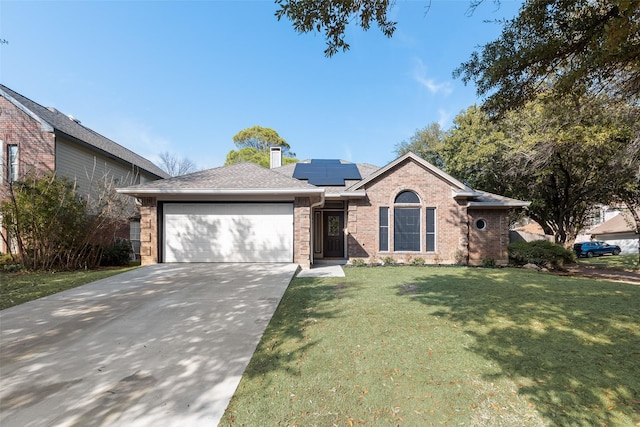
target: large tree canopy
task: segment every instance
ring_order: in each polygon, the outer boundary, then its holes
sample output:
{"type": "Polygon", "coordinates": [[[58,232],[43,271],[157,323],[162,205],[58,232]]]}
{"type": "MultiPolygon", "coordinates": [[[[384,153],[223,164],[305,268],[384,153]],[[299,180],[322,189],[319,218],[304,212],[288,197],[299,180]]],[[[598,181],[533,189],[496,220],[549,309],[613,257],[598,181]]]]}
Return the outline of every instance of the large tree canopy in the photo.
{"type": "Polygon", "coordinates": [[[227,155],[225,165],[247,162],[255,163],[268,168],[270,164],[270,147],[281,147],[283,156],[282,161],[283,165],[297,162],[295,155],[291,150],[290,145],[274,129],[257,126],[244,129],[237,133],[233,138],[234,143],[239,150],[231,150],[227,155]]]}
{"type": "Polygon", "coordinates": [[[324,33],[327,44],[325,55],[330,57],[340,50],[345,51],[349,49],[349,45],[345,40],[345,32],[348,24],[355,21],[363,30],[368,30],[374,22],[386,36],[390,37],[395,30],[396,22],[388,20],[387,13],[393,2],[392,0],[352,0],[348,1],[340,0],[274,0],[280,7],[275,14],[279,21],[283,16],[291,20],[296,31],[300,33],[304,33],[316,31],[324,33]]]}
{"type": "Polygon", "coordinates": [[[295,156],[295,153],[290,152],[290,145],[274,129],[261,127],[262,126],[254,126],[242,130],[233,136],[233,142],[239,149],[247,147],[255,148],[259,150],[269,150],[270,147],[281,147],[284,155],[288,155],[295,156]]]}
{"type": "Polygon", "coordinates": [[[432,123],[422,129],[417,130],[415,134],[407,141],[403,141],[396,145],[395,152],[400,157],[408,152],[412,152],[440,168],[444,168],[444,163],[442,159],[441,151],[445,134],[438,123],[432,123]]]}
{"type": "MultiPolygon", "coordinates": [[[[419,155],[440,161],[445,171],[475,188],[533,202],[528,211],[529,215],[541,225],[547,234],[554,235],[558,243],[571,242],[582,228],[593,206],[629,200],[628,205],[638,204],[638,166],[640,162],[640,145],[635,137],[638,132],[638,111],[636,107],[615,102],[603,97],[587,102],[580,96],[568,97],[560,100],[548,95],[526,104],[522,109],[508,113],[499,120],[492,120],[479,107],[473,106],[458,115],[440,143],[435,145],[414,145],[418,149],[426,147],[419,155]]],[[[418,141],[422,139],[424,130],[420,130],[411,140],[418,141]]]]}
{"type": "Polygon", "coordinates": [[[637,99],[640,94],[640,0],[527,0],[516,18],[505,22],[502,34],[498,39],[484,46],[454,72],[454,76],[461,76],[464,82],[475,81],[478,94],[487,97],[483,107],[490,112],[501,114],[508,110],[519,107],[532,100],[540,93],[552,89],[558,95],[585,93],[605,94],[623,99],[637,99]]]}

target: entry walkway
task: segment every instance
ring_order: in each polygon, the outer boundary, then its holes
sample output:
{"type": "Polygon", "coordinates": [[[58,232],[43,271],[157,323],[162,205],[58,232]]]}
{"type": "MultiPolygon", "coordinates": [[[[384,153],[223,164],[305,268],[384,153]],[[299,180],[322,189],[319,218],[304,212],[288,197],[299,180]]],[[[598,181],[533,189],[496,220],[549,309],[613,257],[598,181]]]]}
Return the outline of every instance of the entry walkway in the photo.
{"type": "Polygon", "coordinates": [[[341,265],[328,263],[320,263],[313,264],[312,268],[308,269],[301,270],[297,275],[297,277],[345,277],[345,275],[341,265]]]}

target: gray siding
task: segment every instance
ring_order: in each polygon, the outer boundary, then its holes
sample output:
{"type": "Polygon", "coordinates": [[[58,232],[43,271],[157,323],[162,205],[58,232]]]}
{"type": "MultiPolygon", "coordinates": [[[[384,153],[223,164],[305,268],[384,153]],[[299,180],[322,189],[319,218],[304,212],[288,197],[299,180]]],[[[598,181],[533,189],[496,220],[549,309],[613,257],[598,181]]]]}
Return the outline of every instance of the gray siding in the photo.
{"type": "Polygon", "coordinates": [[[108,156],[96,152],[73,142],[59,138],[56,138],[56,175],[69,177],[76,183],[78,194],[86,194],[106,176],[115,181],[117,187],[123,187],[137,184],[154,179],[144,173],[141,180],[139,169],[121,162],[116,161],[108,156]]]}

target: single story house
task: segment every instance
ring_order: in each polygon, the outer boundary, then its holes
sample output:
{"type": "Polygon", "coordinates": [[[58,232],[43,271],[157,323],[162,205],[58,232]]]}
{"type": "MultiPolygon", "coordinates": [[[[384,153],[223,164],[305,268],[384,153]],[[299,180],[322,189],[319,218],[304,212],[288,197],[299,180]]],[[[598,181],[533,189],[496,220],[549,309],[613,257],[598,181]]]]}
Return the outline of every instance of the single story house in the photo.
{"type": "Polygon", "coordinates": [[[639,240],[640,236],[636,233],[635,222],[631,214],[628,212],[621,212],[590,230],[589,233],[592,239],[596,240],[605,241],[610,244],[620,246],[622,254],[637,254],[640,249],[640,245],[639,240]]]}
{"type": "Polygon", "coordinates": [[[306,268],[318,260],[380,260],[389,256],[401,263],[420,256],[428,263],[452,264],[457,263],[480,264],[489,257],[501,264],[508,262],[509,211],[526,207],[530,203],[472,189],[416,155],[409,152],[381,168],[367,164],[356,164],[338,160],[315,159],[281,167],[281,152],[273,148],[271,170],[249,163],[220,167],[187,175],[119,189],[121,193],[136,197],[141,201],[142,264],[162,262],[295,262],[306,268]]]}

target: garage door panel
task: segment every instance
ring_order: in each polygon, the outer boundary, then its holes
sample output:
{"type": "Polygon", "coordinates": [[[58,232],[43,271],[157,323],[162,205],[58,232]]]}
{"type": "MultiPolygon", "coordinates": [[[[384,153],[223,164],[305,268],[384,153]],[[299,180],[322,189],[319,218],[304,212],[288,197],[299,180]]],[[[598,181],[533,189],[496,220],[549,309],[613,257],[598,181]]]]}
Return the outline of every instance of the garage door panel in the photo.
{"type": "Polygon", "coordinates": [[[164,225],[165,229],[164,262],[293,262],[293,208],[291,204],[166,204],[164,208],[164,225]]]}

